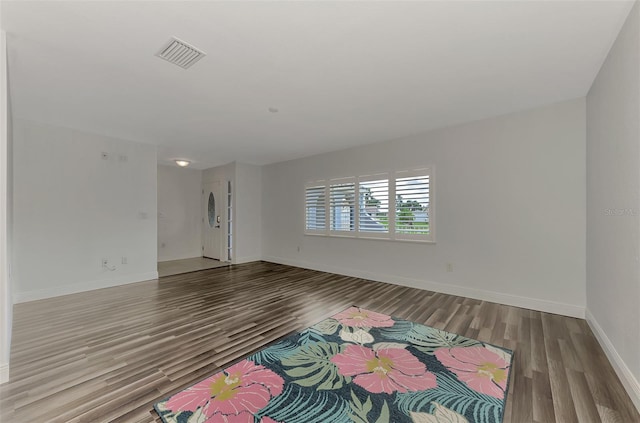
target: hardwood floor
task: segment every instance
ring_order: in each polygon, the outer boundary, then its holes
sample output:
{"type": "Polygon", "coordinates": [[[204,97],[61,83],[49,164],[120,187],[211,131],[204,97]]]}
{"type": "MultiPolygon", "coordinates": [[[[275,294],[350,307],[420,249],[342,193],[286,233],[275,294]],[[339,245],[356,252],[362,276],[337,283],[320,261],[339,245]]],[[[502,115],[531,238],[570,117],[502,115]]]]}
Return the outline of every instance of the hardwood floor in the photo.
{"type": "Polygon", "coordinates": [[[196,257],[194,258],[166,261],[158,263],[158,276],[161,277],[171,276],[180,274],[226,266],[228,266],[230,263],[203,257],[196,257]]]}
{"type": "Polygon", "coordinates": [[[302,329],[351,305],[356,305],[510,348],[515,354],[504,422],[640,422],[638,414],[585,321],[577,319],[420,290],[263,262],[258,262],[168,277],[152,281],[15,305],[10,382],[0,386],[0,421],[22,423],[49,422],[147,422],[160,421],[151,408],[153,403],[192,384],[269,343],[294,331],[302,329]]]}

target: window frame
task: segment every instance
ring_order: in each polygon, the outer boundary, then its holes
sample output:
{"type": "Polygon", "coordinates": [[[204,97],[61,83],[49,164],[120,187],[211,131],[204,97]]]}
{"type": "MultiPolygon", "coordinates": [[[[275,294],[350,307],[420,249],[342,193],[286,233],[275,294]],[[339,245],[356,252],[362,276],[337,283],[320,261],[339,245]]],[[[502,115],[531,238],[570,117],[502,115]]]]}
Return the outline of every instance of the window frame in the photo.
{"type": "Polygon", "coordinates": [[[436,243],[435,182],[435,169],[431,166],[402,170],[374,173],[358,176],[316,180],[305,183],[304,188],[304,235],[367,239],[389,241],[423,243],[436,243]],[[398,178],[428,176],[429,180],[429,203],[428,212],[429,234],[396,234],[396,186],[398,178]],[[378,232],[360,231],[360,204],[359,200],[361,183],[380,180],[387,179],[388,183],[388,215],[389,223],[387,232],[378,232]],[[344,183],[354,183],[354,221],[353,230],[332,230],[332,220],[330,192],[331,185],[337,185],[344,183]],[[325,229],[308,229],[307,210],[307,190],[311,188],[324,188],[324,195],[325,229]]]}

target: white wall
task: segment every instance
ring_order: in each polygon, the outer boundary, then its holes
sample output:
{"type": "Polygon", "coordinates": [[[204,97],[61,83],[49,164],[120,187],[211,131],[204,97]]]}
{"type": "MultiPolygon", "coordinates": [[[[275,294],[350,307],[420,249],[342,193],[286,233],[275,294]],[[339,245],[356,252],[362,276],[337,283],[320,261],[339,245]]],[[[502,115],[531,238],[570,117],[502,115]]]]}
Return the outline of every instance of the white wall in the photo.
{"type": "Polygon", "coordinates": [[[235,263],[242,263],[261,260],[262,253],[262,167],[240,163],[236,163],[235,204],[236,227],[235,242],[236,248],[235,263]]]}
{"type": "Polygon", "coordinates": [[[575,316],[584,316],[585,295],[585,100],[579,99],[542,108],[440,130],[412,137],[266,166],[263,170],[263,218],[262,247],[265,260],[362,277],[575,316]],[[432,164],[436,169],[437,244],[430,244],[309,236],[304,236],[304,183],[310,180],[367,174],[394,169],[410,168],[432,164]],[[453,263],[454,272],[446,272],[446,263],[453,263]]]}
{"type": "Polygon", "coordinates": [[[636,3],[599,73],[587,97],[587,318],[635,403],[640,410],[640,289],[640,5],[636,3]]]}
{"type": "Polygon", "coordinates": [[[203,214],[202,209],[202,170],[181,168],[176,166],[158,165],[158,261],[175,260],[202,256],[202,220],[203,214]]]}
{"type": "Polygon", "coordinates": [[[13,274],[15,282],[14,300],[18,302],[157,278],[157,166],[155,146],[110,138],[70,129],[17,120],[14,125],[14,247],[13,274]],[[102,269],[101,258],[108,258],[115,271],[102,269]],[[108,152],[108,160],[102,160],[101,152],[108,152]],[[129,264],[122,264],[121,257],[126,257],[129,264]]]}
{"type": "Polygon", "coordinates": [[[11,183],[12,179],[11,160],[12,131],[11,124],[11,108],[8,87],[8,81],[6,55],[6,35],[4,31],[0,31],[0,383],[6,382],[9,377],[9,367],[12,321],[12,298],[10,265],[11,249],[11,223],[12,215],[10,211],[11,205],[11,183]]]}

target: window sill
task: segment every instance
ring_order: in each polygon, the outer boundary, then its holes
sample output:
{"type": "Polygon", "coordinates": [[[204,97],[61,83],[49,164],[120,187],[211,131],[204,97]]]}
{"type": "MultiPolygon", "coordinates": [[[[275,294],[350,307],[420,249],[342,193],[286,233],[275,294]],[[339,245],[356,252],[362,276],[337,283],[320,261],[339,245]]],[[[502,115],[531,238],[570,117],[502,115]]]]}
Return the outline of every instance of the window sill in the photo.
{"type": "Polygon", "coordinates": [[[343,239],[366,240],[407,243],[426,244],[436,244],[436,240],[430,240],[408,239],[396,239],[376,237],[357,236],[345,235],[326,234],[314,233],[306,233],[305,231],[304,235],[312,237],[335,238],[343,239]]]}

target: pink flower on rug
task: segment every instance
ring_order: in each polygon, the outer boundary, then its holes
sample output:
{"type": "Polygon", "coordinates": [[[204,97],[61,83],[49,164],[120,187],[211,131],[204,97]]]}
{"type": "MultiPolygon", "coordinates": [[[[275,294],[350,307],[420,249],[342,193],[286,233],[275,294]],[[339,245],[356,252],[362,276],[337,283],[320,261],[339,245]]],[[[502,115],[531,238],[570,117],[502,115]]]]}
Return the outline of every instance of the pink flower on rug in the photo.
{"type": "Polygon", "coordinates": [[[471,388],[481,393],[500,399],[504,399],[508,376],[509,364],[501,355],[484,347],[457,347],[452,349],[443,348],[435,351],[435,355],[440,362],[451,371],[457,375],[460,380],[464,382],[471,388]]]}
{"type": "Polygon", "coordinates": [[[371,328],[376,327],[390,327],[394,325],[394,321],[387,315],[355,307],[352,307],[344,311],[333,316],[333,318],[337,320],[343,325],[353,327],[367,327],[371,328]]]}
{"type": "Polygon", "coordinates": [[[390,394],[396,391],[402,393],[431,389],[437,386],[435,375],[427,370],[425,365],[409,352],[402,348],[380,349],[376,351],[360,345],[349,345],[343,352],[335,355],[330,360],[338,366],[339,373],[345,376],[355,376],[353,382],[372,393],[385,393],[390,394]]]}
{"type": "Polygon", "coordinates": [[[272,397],[279,395],[282,391],[284,380],[274,372],[250,361],[244,360],[205,380],[171,397],[166,403],[166,407],[176,414],[183,411],[190,411],[195,412],[199,407],[207,418],[206,422],[211,423],[224,422],[253,423],[253,416],[257,411],[266,406],[272,397]]]}

